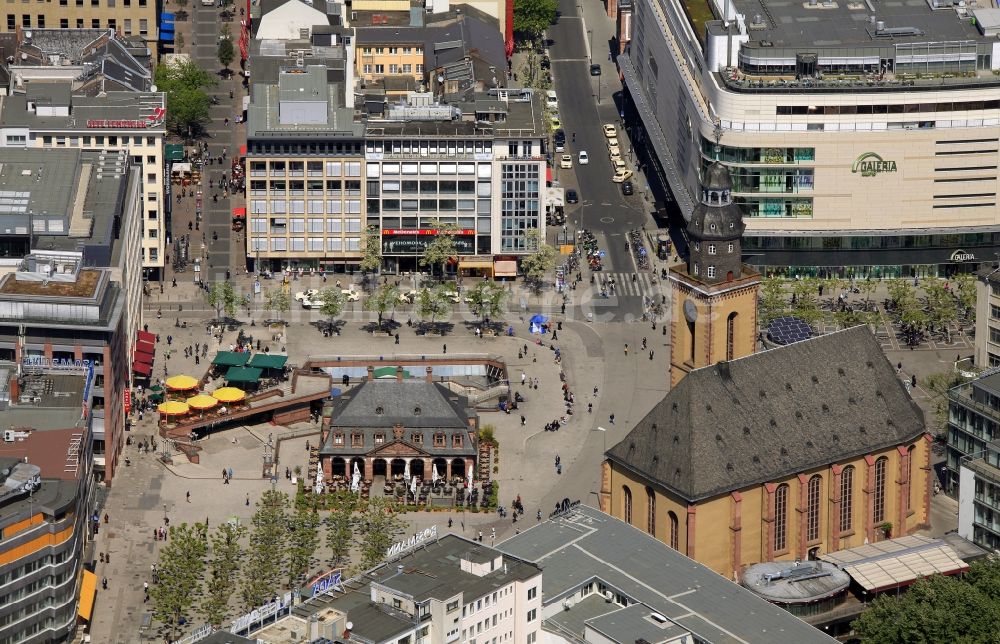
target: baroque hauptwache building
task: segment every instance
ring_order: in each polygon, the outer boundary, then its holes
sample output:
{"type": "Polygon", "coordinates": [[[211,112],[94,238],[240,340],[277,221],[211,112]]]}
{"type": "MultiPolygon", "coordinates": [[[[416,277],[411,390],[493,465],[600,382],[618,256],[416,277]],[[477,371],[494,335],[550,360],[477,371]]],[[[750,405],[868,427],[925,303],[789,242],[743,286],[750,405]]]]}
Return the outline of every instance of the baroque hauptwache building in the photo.
{"type": "Polygon", "coordinates": [[[713,229],[742,230],[742,218],[730,202],[727,171],[706,173],[706,188],[688,228],[693,250],[687,267],[672,268],[671,277],[690,286],[675,302],[672,367],[676,385],[626,437],[608,451],[602,468],[601,509],[645,531],[721,574],[738,578],[748,565],[768,561],[814,558],[821,554],[910,533],[928,524],[931,471],[930,442],[921,413],[867,327],[861,326],[754,354],[755,314],[744,307],[756,300],[757,286],[748,289],[749,303],[725,290],[726,283],[736,287],[753,274],[740,264],[739,236],[712,235],[713,229]],[[716,244],[714,254],[705,245],[716,244]]]}

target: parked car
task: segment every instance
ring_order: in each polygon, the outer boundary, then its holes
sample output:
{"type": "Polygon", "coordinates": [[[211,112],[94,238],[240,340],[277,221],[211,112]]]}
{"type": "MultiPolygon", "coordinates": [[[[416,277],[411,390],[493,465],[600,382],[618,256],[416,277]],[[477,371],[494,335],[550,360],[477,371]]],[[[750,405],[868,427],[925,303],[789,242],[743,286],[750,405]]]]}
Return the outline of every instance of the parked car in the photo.
{"type": "Polygon", "coordinates": [[[627,166],[623,159],[620,156],[616,157],[613,156],[610,158],[613,171],[623,170],[627,168],[627,166]]]}
{"type": "Polygon", "coordinates": [[[579,153],[579,163],[582,165],[587,165],[589,162],[589,156],[587,152],[582,149],[579,153]]]}
{"type": "Polygon", "coordinates": [[[622,183],[627,180],[631,178],[634,174],[632,170],[626,169],[618,169],[612,179],[613,182],[618,183],[622,183]]]}
{"type": "Polygon", "coordinates": [[[556,130],[554,137],[555,152],[563,152],[565,149],[566,138],[564,130],[556,130]]]}
{"type": "Polygon", "coordinates": [[[621,158],[620,148],[616,147],[609,147],[609,155],[613,162],[617,158],[621,158]]]}
{"type": "Polygon", "coordinates": [[[415,300],[418,294],[418,292],[414,290],[411,290],[407,292],[400,292],[398,295],[398,301],[402,304],[412,304],[415,300]]]}
{"type": "Polygon", "coordinates": [[[629,180],[624,180],[621,185],[622,194],[627,196],[634,194],[634,187],[633,183],[629,180]]]}
{"type": "Polygon", "coordinates": [[[359,301],[361,297],[361,292],[357,291],[353,289],[347,289],[341,290],[341,293],[344,297],[345,301],[350,302],[354,302],[359,301]]]}
{"type": "Polygon", "coordinates": [[[609,149],[612,148],[620,148],[619,143],[617,138],[611,138],[607,140],[607,142],[609,149]]]}
{"type": "Polygon", "coordinates": [[[554,113],[550,115],[550,122],[553,129],[559,129],[561,126],[561,121],[558,113],[554,113]]]}
{"type": "Polygon", "coordinates": [[[598,64],[592,64],[590,67],[590,76],[601,76],[601,66],[598,64]]]}
{"type": "Polygon", "coordinates": [[[604,134],[607,138],[612,139],[616,138],[617,134],[616,127],[612,124],[604,124],[603,127],[604,134]]]}
{"type": "Polygon", "coordinates": [[[568,189],[566,192],[566,204],[574,204],[578,203],[579,199],[577,191],[574,189],[568,189]]]}
{"type": "Polygon", "coordinates": [[[558,103],[557,94],[555,90],[550,89],[546,91],[546,104],[550,109],[555,110],[558,108],[558,103]]]}
{"type": "Polygon", "coordinates": [[[294,296],[295,301],[303,302],[303,301],[315,299],[319,293],[318,289],[309,289],[303,292],[297,292],[294,296]]]}
{"type": "Polygon", "coordinates": [[[560,160],[560,168],[565,169],[572,169],[573,165],[572,155],[568,154],[562,154],[560,160]]]}

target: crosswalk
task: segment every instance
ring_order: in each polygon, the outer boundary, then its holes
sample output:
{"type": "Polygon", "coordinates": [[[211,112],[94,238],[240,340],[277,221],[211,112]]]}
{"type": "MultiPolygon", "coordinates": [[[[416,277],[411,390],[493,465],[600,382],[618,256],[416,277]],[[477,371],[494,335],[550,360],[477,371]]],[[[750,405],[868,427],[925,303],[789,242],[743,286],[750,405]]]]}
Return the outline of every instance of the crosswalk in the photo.
{"type": "Polygon", "coordinates": [[[596,272],[595,277],[595,286],[607,286],[609,280],[614,280],[616,287],[612,292],[609,288],[609,293],[622,297],[626,296],[637,297],[645,295],[650,296],[661,292],[660,280],[652,274],[647,272],[634,273],[630,272],[596,272]]]}

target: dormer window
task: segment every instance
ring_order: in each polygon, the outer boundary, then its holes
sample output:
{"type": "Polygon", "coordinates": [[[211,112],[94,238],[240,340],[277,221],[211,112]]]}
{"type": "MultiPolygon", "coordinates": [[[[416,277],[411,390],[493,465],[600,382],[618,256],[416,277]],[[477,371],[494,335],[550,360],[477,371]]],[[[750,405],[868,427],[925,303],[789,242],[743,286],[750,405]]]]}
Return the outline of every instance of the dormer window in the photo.
{"type": "Polygon", "coordinates": [[[710,229],[714,231],[715,229],[716,231],[716,225],[713,223],[714,224],[710,224],[710,229]]]}

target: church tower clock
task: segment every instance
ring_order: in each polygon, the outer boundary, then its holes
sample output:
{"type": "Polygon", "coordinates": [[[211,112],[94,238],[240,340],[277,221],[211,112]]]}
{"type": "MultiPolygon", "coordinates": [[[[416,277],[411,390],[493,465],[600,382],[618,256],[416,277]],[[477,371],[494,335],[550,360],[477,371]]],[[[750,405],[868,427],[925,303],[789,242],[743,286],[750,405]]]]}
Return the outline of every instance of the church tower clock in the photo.
{"type": "Polygon", "coordinates": [[[686,228],[689,244],[689,262],[670,267],[669,274],[672,290],[671,388],[692,370],[724,361],[743,357],[755,353],[757,330],[757,302],[761,275],[742,264],[740,240],[745,228],[740,207],[731,202],[732,183],[728,168],[716,161],[705,172],[700,199],[686,228]]]}

